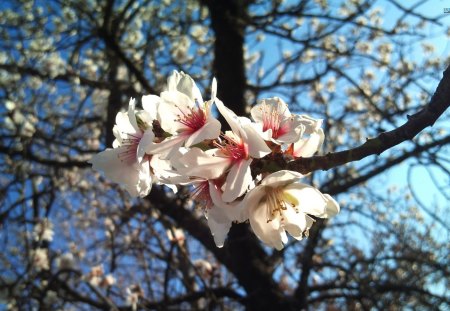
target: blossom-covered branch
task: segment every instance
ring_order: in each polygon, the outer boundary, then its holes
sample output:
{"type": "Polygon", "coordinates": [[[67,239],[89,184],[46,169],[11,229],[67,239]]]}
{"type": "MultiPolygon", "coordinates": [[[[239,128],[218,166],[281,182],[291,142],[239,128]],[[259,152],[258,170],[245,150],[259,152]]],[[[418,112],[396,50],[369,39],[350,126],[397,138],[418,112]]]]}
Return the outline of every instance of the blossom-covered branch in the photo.
{"type": "Polygon", "coordinates": [[[287,163],[281,164],[281,168],[296,171],[305,174],[317,170],[327,170],[353,161],[357,161],[371,155],[379,155],[383,152],[407,140],[411,140],[419,133],[428,126],[432,126],[450,105],[450,66],[444,72],[443,77],[429,103],[418,112],[408,117],[408,121],[401,126],[393,130],[382,133],[375,138],[369,139],[362,145],[354,148],[321,156],[303,157],[287,163]]]}
{"type": "Polygon", "coordinates": [[[294,159],[300,157],[309,157],[319,150],[324,140],[324,133],[321,127],[323,121],[304,115],[292,114],[283,100],[276,97],[261,100],[251,111],[252,119],[236,116],[217,96],[217,81],[213,79],[211,99],[204,101],[200,92],[194,81],[189,75],[176,71],[169,77],[166,89],[159,95],[147,95],[142,97],[143,110],[136,109],[136,99],[130,99],[128,112],[118,112],[113,132],[115,139],[112,149],[108,149],[92,157],[93,168],[103,172],[107,178],[123,185],[132,196],[144,197],[150,192],[153,183],[166,185],[176,192],[176,185],[189,185],[193,186],[192,199],[203,208],[216,245],[222,247],[232,223],[249,221],[256,235],[268,245],[281,250],[288,241],[287,232],[298,241],[307,235],[315,220],[312,216],[325,219],[339,213],[339,204],[330,196],[322,193],[315,188],[300,182],[304,175],[290,170],[274,170],[271,162],[278,158],[294,159]],[[221,131],[221,124],[211,112],[214,104],[230,127],[230,131],[221,131]],[[269,163],[261,167],[258,163],[269,163]]]}

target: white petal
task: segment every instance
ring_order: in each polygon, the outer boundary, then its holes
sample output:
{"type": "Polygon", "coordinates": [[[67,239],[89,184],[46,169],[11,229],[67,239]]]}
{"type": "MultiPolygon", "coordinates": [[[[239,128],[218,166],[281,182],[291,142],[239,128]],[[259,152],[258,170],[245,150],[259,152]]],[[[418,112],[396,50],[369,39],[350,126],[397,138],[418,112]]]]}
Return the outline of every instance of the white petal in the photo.
{"type": "Polygon", "coordinates": [[[144,133],[138,145],[137,152],[137,154],[138,162],[141,163],[146,153],[146,151],[153,142],[154,136],[154,134],[152,128],[148,128],[144,133]]]}
{"type": "Polygon", "coordinates": [[[113,132],[116,138],[119,139],[119,137],[123,138],[124,137],[128,134],[133,134],[137,132],[136,130],[130,122],[130,119],[128,113],[120,112],[118,113],[117,113],[115,121],[116,121],[116,125],[114,127],[113,132]]]}
{"type": "Polygon", "coordinates": [[[168,91],[176,91],[178,83],[181,78],[181,74],[175,70],[174,70],[170,76],[168,77],[167,86],[168,91]]]}
{"type": "Polygon", "coordinates": [[[281,121],[282,121],[292,116],[286,103],[280,98],[276,97],[273,98],[263,99],[256,105],[251,109],[251,115],[254,120],[258,122],[263,122],[264,118],[264,114],[270,114],[275,113],[279,115],[281,121]]]}
{"type": "Polygon", "coordinates": [[[307,138],[301,138],[298,142],[294,143],[294,147],[293,154],[296,157],[310,157],[314,155],[319,149],[322,145],[324,140],[324,134],[322,129],[317,130],[319,131],[313,133],[307,138]]]}
{"type": "Polygon", "coordinates": [[[271,174],[267,176],[262,180],[261,185],[265,185],[274,188],[284,185],[287,185],[296,181],[300,178],[304,176],[298,172],[286,170],[282,170],[271,174]]]}
{"type": "Polygon", "coordinates": [[[118,183],[124,186],[130,194],[130,195],[135,197],[139,195],[137,188],[139,180],[139,166],[135,163],[122,162],[119,157],[120,152],[125,152],[126,148],[118,148],[114,149],[108,149],[95,155],[89,162],[93,165],[93,169],[97,170],[103,173],[105,177],[109,179],[114,182],[118,183]]]}
{"type": "Polygon", "coordinates": [[[172,134],[177,134],[179,130],[187,128],[185,125],[177,121],[181,117],[185,114],[190,114],[190,109],[194,107],[194,103],[191,99],[181,92],[176,91],[166,92],[161,92],[161,101],[158,107],[158,112],[160,119],[161,126],[163,130],[172,134]]]}
{"type": "Polygon", "coordinates": [[[220,133],[221,123],[217,120],[213,118],[210,118],[203,127],[199,129],[195,132],[190,135],[185,142],[185,146],[188,147],[200,143],[205,140],[214,139],[218,137],[219,137],[220,133]]]}
{"type": "Polygon", "coordinates": [[[203,101],[200,90],[199,90],[194,81],[190,76],[182,72],[181,73],[181,78],[178,82],[177,87],[177,91],[178,91],[187,95],[193,102],[197,101],[199,103],[203,103],[203,101]]]}
{"type": "Polygon", "coordinates": [[[297,182],[288,185],[282,190],[287,193],[291,196],[297,198],[299,202],[298,208],[301,212],[312,215],[322,218],[326,218],[330,216],[328,213],[328,208],[330,209],[330,213],[335,213],[336,207],[334,203],[329,203],[329,197],[324,196],[319,190],[311,186],[297,182]]]}
{"type": "Polygon", "coordinates": [[[210,229],[214,239],[216,246],[220,248],[223,247],[226,238],[232,223],[220,208],[213,206],[211,209],[207,210],[207,215],[206,215],[210,229]]]}
{"type": "Polygon", "coordinates": [[[279,223],[276,218],[272,221],[266,221],[269,219],[267,203],[263,201],[249,211],[249,219],[251,227],[255,234],[261,241],[270,246],[279,249],[279,250],[283,248],[282,240],[279,229],[280,228],[279,223]]]}
{"type": "Polygon", "coordinates": [[[222,188],[223,192],[222,198],[224,202],[231,202],[242,195],[247,191],[252,180],[250,166],[252,159],[242,160],[234,164],[233,164],[228,174],[225,182],[222,188]]]}
{"type": "Polygon", "coordinates": [[[146,111],[149,115],[150,120],[154,120],[158,119],[158,107],[161,100],[159,96],[153,95],[144,95],[146,96],[142,96],[142,104],[144,111],[146,111]]]}
{"type": "Polygon", "coordinates": [[[135,112],[135,99],[133,98],[131,98],[129,104],[128,115],[129,121],[132,126],[135,130],[136,132],[140,132],[140,130],[137,123],[135,112]]]}
{"type": "Polygon", "coordinates": [[[150,171],[150,165],[148,161],[145,161],[139,165],[138,179],[138,183],[136,186],[137,191],[139,196],[141,197],[145,197],[150,191],[152,187],[152,179],[150,171]]]}
{"type": "Polygon", "coordinates": [[[332,217],[339,213],[340,209],[340,207],[338,203],[329,195],[327,194],[323,194],[328,201],[327,200],[326,213],[326,218],[332,217]]]}
{"type": "Polygon", "coordinates": [[[222,210],[222,211],[231,221],[242,222],[246,221],[248,218],[245,213],[244,209],[244,205],[243,201],[235,201],[231,203],[227,203],[223,201],[221,192],[215,184],[211,181],[209,181],[210,196],[213,202],[216,207],[222,210]]]}
{"type": "Polygon", "coordinates": [[[248,148],[248,154],[254,158],[261,158],[270,153],[271,149],[267,145],[261,137],[256,131],[251,124],[247,124],[242,127],[242,132],[246,133],[242,137],[248,148]]]}
{"type": "Polygon", "coordinates": [[[299,239],[302,237],[303,233],[307,228],[306,213],[305,215],[302,211],[297,213],[293,208],[289,207],[287,209],[283,211],[284,220],[283,221],[283,225],[282,225],[285,229],[285,230],[289,232],[294,238],[299,239]]]}
{"type": "Polygon", "coordinates": [[[185,154],[174,163],[176,169],[182,174],[189,176],[199,177],[207,179],[215,179],[221,176],[230,165],[230,159],[228,158],[218,156],[216,152],[218,150],[210,150],[206,152],[198,148],[193,148],[185,154]]]}
{"type": "Polygon", "coordinates": [[[231,110],[225,106],[221,100],[217,99],[215,101],[217,107],[219,111],[225,119],[230,126],[230,127],[235,134],[240,135],[241,129],[241,125],[238,116],[231,110]]]}
{"type": "Polygon", "coordinates": [[[212,81],[211,94],[211,100],[214,101],[215,101],[217,94],[217,81],[215,77],[214,77],[212,81]]]}
{"type": "Polygon", "coordinates": [[[183,144],[186,138],[185,136],[175,136],[167,138],[166,139],[159,143],[153,143],[148,145],[146,151],[146,153],[151,154],[159,154],[165,157],[163,158],[166,159],[170,159],[179,149],[183,144]]]}

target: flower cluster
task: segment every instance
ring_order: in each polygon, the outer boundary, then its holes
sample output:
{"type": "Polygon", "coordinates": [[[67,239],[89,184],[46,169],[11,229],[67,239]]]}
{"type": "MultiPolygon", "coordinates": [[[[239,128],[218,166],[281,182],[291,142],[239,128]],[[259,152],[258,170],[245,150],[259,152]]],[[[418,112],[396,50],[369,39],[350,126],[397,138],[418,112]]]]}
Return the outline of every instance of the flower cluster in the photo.
{"type": "Polygon", "coordinates": [[[134,99],[130,100],[128,112],[118,112],[113,130],[115,138],[112,149],[108,149],[94,156],[91,161],[93,168],[103,172],[107,178],[123,185],[132,196],[146,197],[154,183],[167,185],[176,191],[176,185],[189,185],[193,187],[192,198],[203,207],[217,247],[222,247],[232,223],[248,221],[258,238],[268,245],[280,249],[287,243],[287,232],[296,239],[300,239],[307,234],[314,220],[311,216],[325,218],[338,214],[339,206],[334,199],[311,186],[299,182],[303,175],[297,172],[275,169],[270,163],[271,158],[290,160],[300,157],[311,157],[321,146],[325,137],[321,127],[322,121],[303,115],[292,114],[283,100],[277,97],[262,100],[250,110],[252,119],[238,116],[224,105],[217,97],[217,82],[213,79],[211,99],[204,101],[198,88],[190,76],[182,72],[175,72],[169,77],[166,89],[159,96],[147,95],[142,97],[142,110],[136,109],[134,99]],[[212,110],[214,105],[228,124],[230,130],[222,131],[221,123],[214,116],[212,110]]]}

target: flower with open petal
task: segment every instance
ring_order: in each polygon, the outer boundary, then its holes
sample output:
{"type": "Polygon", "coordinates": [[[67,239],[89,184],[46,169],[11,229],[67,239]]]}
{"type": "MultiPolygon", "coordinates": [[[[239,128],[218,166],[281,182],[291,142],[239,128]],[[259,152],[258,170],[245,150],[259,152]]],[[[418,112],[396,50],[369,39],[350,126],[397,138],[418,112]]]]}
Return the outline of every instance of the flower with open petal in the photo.
{"type": "Polygon", "coordinates": [[[300,117],[296,115],[291,114],[287,105],[283,100],[277,97],[273,97],[275,98],[263,99],[251,109],[251,114],[253,119],[260,127],[260,133],[263,138],[268,141],[271,141],[277,144],[290,143],[294,143],[299,139],[303,129],[303,125],[300,117]]]}
{"type": "Polygon", "coordinates": [[[232,132],[226,132],[221,143],[216,145],[220,151],[221,156],[228,162],[230,167],[224,184],[221,189],[223,190],[222,198],[224,202],[231,202],[244,194],[248,190],[252,180],[250,165],[253,158],[261,158],[270,153],[271,149],[266,144],[264,140],[259,136],[251,123],[249,119],[237,117],[235,113],[226,107],[220,100],[216,99],[216,105],[219,111],[231,127],[232,132]]]}
{"type": "Polygon", "coordinates": [[[286,244],[288,240],[286,230],[289,234],[299,241],[303,236],[307,234],[314,221],[309,215],[324,218],[332,217],[339,212],[339,204],[330,196],[322,193],[314,187],[298,182],[298,179],[302,177],[301,173],[283,170],[272,174],[264,178],[260,184],[249,192],[244,199],[244,215],[248,217],[251,227],[260,240],[266,244],[279,250],[283,248],[283,244],[286,244]]]}
{"type": "Polygon", "coordinates": [[[292,149],[292,155],[295,157],[310,157],[314,155],[321,147],[323,143],[324,139],[324,133],[321,127],[323,121],[320,119],[315,119],[308,116],[302,115],[301,117],[302,123],[304,126],[304,130],[300,139],[293,144],[292,149]]]}
{"type": "Polygon", "coordinates": [[[150,123],[140,127],[137,120],[135,110],[135,100],[131,99],[129,105],[128,113],[119,112],[116,117],[116,124],[112,130],[116,138],[113,144],[113,149],[109,148],[93,157],[90,161],[94,169],[103,172],[105,176],[113,181],[123,185],[132,196],[146,196],[151,189],[152,183],[152,179],[150,167],[150,159],[145,153],[148,142],[153,140],[154,135],[150,123]],[[140,128],[146,127],[144,131],[140,128]]]}
{"type": "Polygon", "coordinates": [[[162,129],[173,136],[161,142],[162,145],[171,144],[172,150],[184,146],[189,147],[207,140],[215,139],[219,136],[221,125],[219,121],[212,116],[211,107],[216,95],[217,85],[215,78],[212,84],[212,99],[208,101],[204,102],[199,90],[194,81],[190,76],[181,72],[179,73],[175,71],[168,79],[168,90],[161,93],[161,100],[158,111],[160,116],[162,129]]]}

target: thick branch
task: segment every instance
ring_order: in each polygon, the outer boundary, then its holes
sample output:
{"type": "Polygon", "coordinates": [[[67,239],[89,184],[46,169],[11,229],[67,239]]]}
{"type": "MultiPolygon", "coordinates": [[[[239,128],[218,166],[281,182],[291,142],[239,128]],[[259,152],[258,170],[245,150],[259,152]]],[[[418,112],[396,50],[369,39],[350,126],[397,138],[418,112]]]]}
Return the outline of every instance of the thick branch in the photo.
{"type": "Polygon", "coordinates": [[[308,158],[299,158],[293,161],[286,163],[284,169],[294,170],[303,173],[308,173],[318,169],[327,170],[353,161],[357,161],[371,155],[379,155],[383,152],[407,140],[411,140],[419,133],[428,126],[432,126],[450,105],[450,66],[445,71],[442,79],[428,105],[412,116],[408,116],[408,121],[401,126],[391,131],[382,133],[375,138],[369,139],[362,145],[352,149],[328,154],[323,156],[316,156],[308,158]]]}

